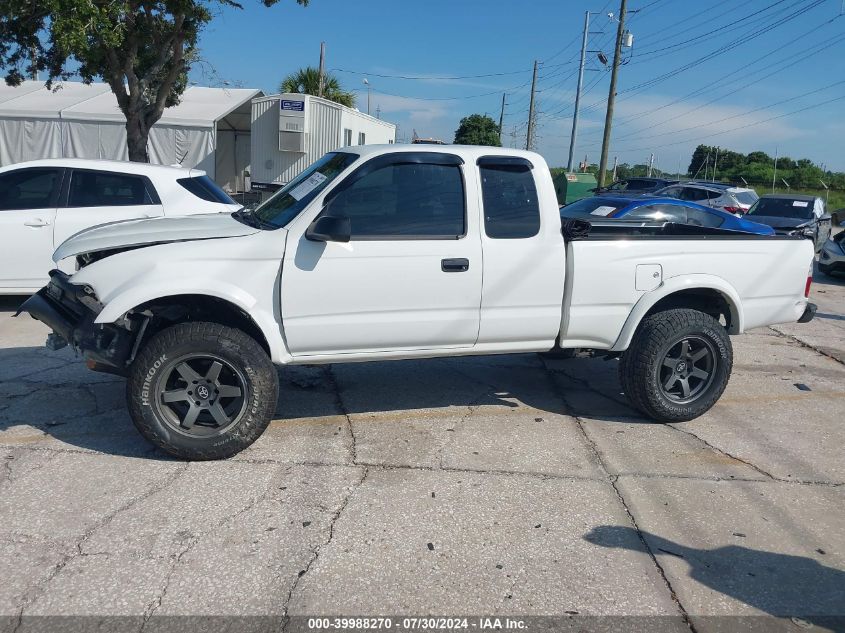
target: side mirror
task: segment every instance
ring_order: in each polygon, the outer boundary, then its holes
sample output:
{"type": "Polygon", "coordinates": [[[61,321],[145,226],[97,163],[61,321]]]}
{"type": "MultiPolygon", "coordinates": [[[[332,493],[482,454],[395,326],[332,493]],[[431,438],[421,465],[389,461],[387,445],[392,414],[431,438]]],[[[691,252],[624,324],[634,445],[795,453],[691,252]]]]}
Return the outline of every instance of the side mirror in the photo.
{"type": "Polygon", "coordinates": [[[324,215],[314,220],[305,232],[305,238],[312,241],[325,242],[349,242],[351,235],[351,223],[348,217],[324,215]]]}

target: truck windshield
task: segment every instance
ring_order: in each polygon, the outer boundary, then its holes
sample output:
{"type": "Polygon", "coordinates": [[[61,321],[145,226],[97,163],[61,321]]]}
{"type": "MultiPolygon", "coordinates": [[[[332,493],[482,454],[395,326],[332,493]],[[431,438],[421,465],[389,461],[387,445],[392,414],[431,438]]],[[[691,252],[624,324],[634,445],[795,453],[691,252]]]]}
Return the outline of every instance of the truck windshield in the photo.
{"type": "Polygon", "coordinates": [[[308,204],[340,174],[360,156],[356,154],[345,152],[334,152],[327,154],[307,168],[265,202],[258,206],[253,213],[264,225],[270,225],[274,227],[284,227],[298,215],[308,204]]]}

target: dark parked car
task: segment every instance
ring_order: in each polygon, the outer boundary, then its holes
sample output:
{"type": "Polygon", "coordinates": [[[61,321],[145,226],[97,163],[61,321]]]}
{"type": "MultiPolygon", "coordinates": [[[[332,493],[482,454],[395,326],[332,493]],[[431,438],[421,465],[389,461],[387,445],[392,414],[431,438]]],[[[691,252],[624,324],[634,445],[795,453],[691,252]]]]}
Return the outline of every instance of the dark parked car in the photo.
{"type": "Polygon", "coordinates": [[[759,199],[749,210],[746,215],[752,221],[768,225],[775,229],[776,233],[790,235],[800,235],[814,240],[816,252],[820,251],[831,234],[831,215],[826,213],[824,201],[820,197],[807,195],[787,194],[766,194],[759,199]]]}
{"type": "Polygon", "coordinates": [[[765,235],[774,235],[772,228],[734,215],[721,210],[671,198],[647,197],[636,199],[606,195],[583,199],[560,208],[561,219],[581,219],[593,222],[607,219],[623,221],[627,223],[635,222],[648,223],[666,222],[765,235]]]}
{"type": "Polygon", "coordinates": [[[641,177],[616,181],[605,187],[595,189],[595,195],[630,194],[640,194],[651,193],[669,185],[677,183],[679,180],[672,180],[661,178],[641,177]]]}

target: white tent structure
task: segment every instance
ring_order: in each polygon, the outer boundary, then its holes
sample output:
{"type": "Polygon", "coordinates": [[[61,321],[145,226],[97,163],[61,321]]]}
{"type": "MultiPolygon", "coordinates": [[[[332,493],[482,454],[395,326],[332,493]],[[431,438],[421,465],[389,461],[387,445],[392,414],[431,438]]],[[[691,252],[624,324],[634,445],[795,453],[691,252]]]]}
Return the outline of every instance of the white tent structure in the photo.
{"type": "MultiPolygon", "coordinates": [[[[70,157],[127,160],[125,120],[108,85],[103,83],[62,82],[49,91],[40,81],[27,81],[18,87],[10,87],[0,82],[0,166],[41,158],[70,157]]],[[[249,167],[250,153],[251,100],[263,94],[260,90],[196,87],[189,87],[182,96],[179,105],[167,109],[150,131],[148,149],[151,163],[175,164],[202,169],[227,191],[243,191],[243,174],[249,167]]]]}

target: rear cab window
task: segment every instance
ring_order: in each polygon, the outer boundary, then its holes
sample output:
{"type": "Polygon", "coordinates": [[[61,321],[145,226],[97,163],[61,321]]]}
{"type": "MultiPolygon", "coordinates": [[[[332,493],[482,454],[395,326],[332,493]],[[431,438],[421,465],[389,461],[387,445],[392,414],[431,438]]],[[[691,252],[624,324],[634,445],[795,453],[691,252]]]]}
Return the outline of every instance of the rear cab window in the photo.
{"type": "Polygon", "coordinates": [[[481,178],[484,213],[484,228],[487,236],[496,239],[523,239],[536,236],[540,229],[540,211],[537,191],[533,173],[533,166],[527,159],[514,157],[492,156],[477,159],[481,178]]]}
{"type": "Polygon", "coordinates": [[[205,201],[230,205],[238,204],[233,199],[206,175],[191,177],[176,179],[178,184],[195,196],[205,201]]]}

